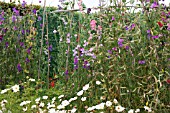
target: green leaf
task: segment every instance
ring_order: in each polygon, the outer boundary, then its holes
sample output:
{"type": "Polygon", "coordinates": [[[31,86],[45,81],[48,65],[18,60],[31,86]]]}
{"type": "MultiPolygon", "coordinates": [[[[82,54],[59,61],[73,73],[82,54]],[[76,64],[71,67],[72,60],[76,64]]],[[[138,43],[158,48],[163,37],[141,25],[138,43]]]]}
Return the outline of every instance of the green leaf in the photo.
{"type": "Polygon", "coordinates": [[[127,1],[125,0],[121,0],[125,3],[127,1]]]}

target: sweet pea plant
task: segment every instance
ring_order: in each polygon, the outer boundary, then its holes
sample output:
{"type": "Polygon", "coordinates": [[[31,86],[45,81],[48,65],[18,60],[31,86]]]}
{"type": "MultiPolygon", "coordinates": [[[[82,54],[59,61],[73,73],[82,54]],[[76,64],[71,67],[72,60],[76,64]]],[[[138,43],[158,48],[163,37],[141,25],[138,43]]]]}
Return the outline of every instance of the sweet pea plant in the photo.
{"type": "Polygon", "coordinates": [[[23,9],[27,6],[25,2],[23,2],[21,7],[20,8],[12,7],[12,8],[5,11],[1,8],[0,21],[0,32],[1,54],[1,64],[0,81],[1,87],[4,87],[4,84],[12,84],[16,83],[23,82],[27,75],[28,76],[33,77],[37,72],[37,71],[33,69],[37,68],[36,66],[36,62],[38,57],[37,50],[36,46],[37,44],[36,40],[37,30],[34,25],[35,22],[37,18],[36,15],[36,9],[32,8],[31,9],[30,11],[26,11],[23,9]]]}
{"type": "MultiPolygon", "coordinates": [[[[56,34],[60,36],[59,43],[57,43],[56,47],[58,51],[56,58],[58,64],[57,68],[57,72],[53,78],[59,78],[55,81],[51,81],[49,89],[41,89],[39,86],[40,80],[34,79],[27,77],[25,83],[22,82],[17,85],[7,85],[5,89],[1,90],[1,105],[0,112],[21,112],[60,113],[73,113],[78,112],[83,113],[90,112],[99,113],[126,112],[130,113],[145,112],[163,112],[168,113],[170,110],[170,43],[170,12],[169,7],[159,3],[158,1],[142,0],[140,5],[141,11],[137,11],[126,6],[126,1],[119,3],[116,1],[109,1],[116,6],[105,7],[104,5],[100,5],[100,7],[92,9],[88,8],[86,12],[83,9],[83,5],[82,0],[78,0],[77,2],[80,12],[65,11],[60,15],[57,20],[61,24],[53,29],[54,37],[52,38],[56,38],[56,34]],[[92,14],[91,11],[95,10],[100,8],[100,11],[92,14]]],[[[59,0],[65,8],[74,8],[75,2],[67,2],[64,0],[59,0]]],[[[19,70],[22,65],[17,65],[19,70]]],[[[62,6],[59,7],[61,10],[62,6]]]]}

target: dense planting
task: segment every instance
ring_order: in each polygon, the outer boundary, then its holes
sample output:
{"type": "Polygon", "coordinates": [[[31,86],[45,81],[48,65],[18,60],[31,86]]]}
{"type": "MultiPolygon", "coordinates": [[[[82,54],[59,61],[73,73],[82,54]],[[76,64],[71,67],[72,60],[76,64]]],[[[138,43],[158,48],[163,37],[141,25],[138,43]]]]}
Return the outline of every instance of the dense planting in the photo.
{"type": "MultiPolygon", "coordinates": [[[[98,8],[83,10],[84,6],[81,0],[79,0],[78,4],[80,12],[66,11],[55,14],[50,12],[51,10],[47,8],[44,13],[41,8],[39,11],[34,8],[24,16],[20,15],[18,10],[14,7],[11,12],[1,10],[0,20],[0,24],[1,62],[0,80],[1,90],[0,99],[1,103],[0,112],[37,112],[44,113],[48,112],[53,113],[64,112],[78,112],[83,113],[87,112],[102,113],[126,112],[130,113],[145,112],[170,112],[170,11],[169,7],[153,1],[141,1],[141,11],[137,11],[130,7],[126,7],[126,1],[121,4],[111,1],[116,6],[101,6],[98,8]],[[96,13],[90,13],[97,9],[101,10],[96,13]]],[[[59,6],[59,9],[74,8],[74,2],[67,2],[61,0],[63,6],[59,6]]],[[[26,4],[24,1],[22,4],[23,10],[26,4]]]]}

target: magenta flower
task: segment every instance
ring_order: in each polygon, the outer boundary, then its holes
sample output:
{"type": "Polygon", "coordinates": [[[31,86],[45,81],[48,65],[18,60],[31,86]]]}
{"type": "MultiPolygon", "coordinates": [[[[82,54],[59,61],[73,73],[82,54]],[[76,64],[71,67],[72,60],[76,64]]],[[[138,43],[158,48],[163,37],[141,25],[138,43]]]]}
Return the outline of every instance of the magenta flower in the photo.
{"type": "Polygon", "coordinates": [[[3,35],[0,35],[0,41],[1,43],[3,39],[3,35]]]}
{"type": "Polygon", "coordinates": [[[18,15],[19,17],[19,10],[17,10],[14,6],[13,11],[17,17],[18,15]]]}
{"type": "Polygon", "coordinates": [[[154,8],[160,7],[159,6],[157,2],[153,2],[155,3],[151,3],[153,4],[149,7],[154,8]]]}
{"type": "Polygon", "coordinates": [[[115,47],[113,47],[112,50],[117,51],[117,48],[115,47]]]}
{"type": "Polygon", "coordinates": [[[134,24],[133,23],[130,27],[130,29],[134,29],[136,25],[134,24]]]}
{"type": "Polygon", "coordinates": [[[157,35],[154,36],[152,36],[152,39],[156,39],[160,37],[157,35]]]}
{"type": "Polygon", "coordinates": [[[112,17],[112,21],[116,20],[115,19],[113,15],[112,17]]]}
{"type": "Polygon", "coordinates": [[[66,70],[65,73],[65,75],[68,75],[68,70],[66,70]]]}

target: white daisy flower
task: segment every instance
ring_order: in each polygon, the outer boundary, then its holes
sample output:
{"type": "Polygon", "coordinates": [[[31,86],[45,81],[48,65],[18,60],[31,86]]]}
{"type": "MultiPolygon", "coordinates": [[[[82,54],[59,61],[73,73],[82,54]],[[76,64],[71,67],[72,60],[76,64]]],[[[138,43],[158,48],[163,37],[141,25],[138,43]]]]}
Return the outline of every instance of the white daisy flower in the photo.
{"type": "Polygon", "coordinates": [[[75,113],[77,110],[78,109],[74,108],[71,110],[71,113],[75,113]]]}
{"type": "Polygon", "coordinates": [[[130,113],[134,113],[134,111],[135,110],[131,109],[127,112],[130,113]]]}
{"type": "Polygon", "coordinates": [[[81,101],[86,101],[86,98],[88,97],[83,97],[82,96],[81,101]]]}
{"type": "Polygon", "coordinates": [[[152,112],[151,108],[147,107],[149,106],[144,106],[144,109],[149,112],[152,112]]]}
{"type": "Polygon", "coordinates": [[[31,108],[32,109],[36,108],[36,105],[32,105],[31,108]]]}
{"type": "Polygon", "coordinates": [[[64,97],[64,95],[61,95],[57,98],[59,99],[64,97]]]}
{"type": "Polygon", "coordinates": [[[83,88],[84,92],[86,90],[88,90],[89,86],[89,84],[86,84],[83,88]]]}
{"type": "Polygon", "coordinates": [[[140,112],[140,109],[136,109],[135,112],[136,113],[140,112]]]}
{"type": "Polygon", "coordinates": [[[94,107],[97,109],[104,109],[104,107],[105,103],[101,103],[97,105],[94,107]]]}
{"type": "Polygon", "coordinates": [[[42,97],[44,100],[48,99],[48,96],[44,96],[42,97]]]}
{"type": "Polygon", "coordinates": [[[11,87],[13,91],[14,92],[18,92],[19,90],[19,85],[15,85],[11,87]]]}
{"type": "Polygon", "coordinates": [[[59,105],[58,104],[57,109],[64,109],[64,106],[63,105],[59,105]]]}
{"type": "Polygon", "coordinates": [[[99,85],[102,83],[100,81],[96,81],[96,84],[99,85]]]}
{"type": "Polygon", "coordinates": [[[63,103],[61,103],[64,107],[70,104],[69,101],[65,100],[63,101],[61,102],[63,103]]]}
{"type": "Polygon", "coordinates": [[[83,90],[82,90],[78,92],[77,95],[79,96],[83,95],[83,90]]]}
{"type": "Polygon", "coordinates": [[[117,99],[114,99],[113,102],[114,104],[118,104],[118,103],[117,99]]]}
{"type": "Polygon", "coordinates": [[[45,105],[42,101],[39,106],[40,107],[44,107],[44,105],[45,105]]]}
{"type": "Polygon", "coordinates": [[[121,112],[124,111],[125,108],[119,105],[120,106],[116,106],[115,109],[117,112],[121,112]]]}
{"type": "Polygon", "coordinates": [[[73,97],[75,98],[70,98],[69,102],[71,102],[78,99],[76,98],[78,97],[73,97]]]}
{"type": "Polygon", "coordinates": [[[40,97],[36,99],[35,102],[38,104],[40,100],[40,97]]]}
{"type": "Polygon", "coordinates": [[[54,35],[56,32],[57,34],[57,30],[53,30],[54,35]]]}
{"type": "Polygon", "coordinates": [[[113,104],[112,103],[111,101],[107,101],[106,104],[107,107],[109,107],[113,104]]]}
{"type": "Polygon", "coordinates": [[[27,112],[27,107],[25,108],[23,108],[24,113],[26,110],[27,112]]]}
{"type": "Polygon", "coordinates": [[[87,108],[87,111],[91,111],[95,109],[95,106],[94,106],[87,108]]]}

